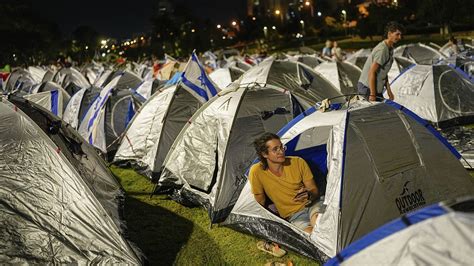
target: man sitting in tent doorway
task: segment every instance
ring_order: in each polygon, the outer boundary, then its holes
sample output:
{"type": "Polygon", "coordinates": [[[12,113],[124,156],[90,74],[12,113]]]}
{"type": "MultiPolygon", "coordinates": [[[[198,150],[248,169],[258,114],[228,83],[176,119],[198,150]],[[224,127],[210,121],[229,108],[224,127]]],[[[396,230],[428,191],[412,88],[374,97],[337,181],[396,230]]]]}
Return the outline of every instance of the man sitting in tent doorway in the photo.
{"type": "Polygon", "coordinates": [[[274,203],[279,215],[283,218],[306,232],[311,234],[314,225],[318,214],[321,208],[321,201],[317,201],[319,198],[319,192],[310,169],[305,160],[299,157],[285,156],[286,147],[282,145],[279,136],[272,133],[266,133],[254,141],[254,145],[260,161],[252,166],[249,173],[249,179],[251,186],[251,190],[257,202],[264,207],[267,202],[267,197],[274,203]]]}

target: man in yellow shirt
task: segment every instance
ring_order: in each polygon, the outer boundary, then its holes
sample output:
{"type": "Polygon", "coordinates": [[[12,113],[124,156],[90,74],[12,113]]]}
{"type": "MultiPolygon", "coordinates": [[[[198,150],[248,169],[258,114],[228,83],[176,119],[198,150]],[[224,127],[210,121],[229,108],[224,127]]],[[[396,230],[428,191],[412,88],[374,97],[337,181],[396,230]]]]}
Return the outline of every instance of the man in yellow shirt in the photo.
{"type": "Polygon", "coordinates": [[[312,200],[319,199],[319,193],[316,185],[309,167],[304,159],[297,157],[285,156],[285,148],[277,135],[270,133],[265,133],[253,143],[261,162],[252,166],[249,173],[249,179],[251,186],[251,190],[257,202],[264,207],[268,197],[274,204],[280,216],[306,232],[311,233],[321,206],[319,202],[315,204],[311,204],[312,200]]]}

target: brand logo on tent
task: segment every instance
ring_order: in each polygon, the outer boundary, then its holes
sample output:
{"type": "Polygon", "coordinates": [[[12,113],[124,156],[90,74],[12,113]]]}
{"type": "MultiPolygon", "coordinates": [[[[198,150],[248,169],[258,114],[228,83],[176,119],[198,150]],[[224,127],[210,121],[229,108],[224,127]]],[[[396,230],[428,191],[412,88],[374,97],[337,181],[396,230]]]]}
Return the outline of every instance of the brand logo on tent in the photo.
{"type": "Polygon", "coordinates": [[[399,197],[396,198],[395,202],[399,210],[400,214],[403,214],[415,209],[426,204],[426,202],[423,196],[423,193],[421,189],[415,189],[411,186],[409,186],[410,181],[407,181],[404,185],[401,193],[399,197]],[[412,189],[409,188],[411,187],[412,189]]]}

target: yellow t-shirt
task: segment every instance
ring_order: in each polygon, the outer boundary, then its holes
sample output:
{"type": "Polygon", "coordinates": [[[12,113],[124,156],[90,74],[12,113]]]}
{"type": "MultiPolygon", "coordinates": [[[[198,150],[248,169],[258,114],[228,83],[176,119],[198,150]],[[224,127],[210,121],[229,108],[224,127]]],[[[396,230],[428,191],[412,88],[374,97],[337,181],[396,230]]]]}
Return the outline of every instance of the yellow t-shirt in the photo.
{"type": "Polygon", "coordinates": [[[249,179],[251,186],[251,190],[253,194],[261,194],[265,193],[274,203],[281,217],[286,219],[295,213],[301,210],[305,207],[306,202],[297,202],[293,200],[299,189],[305,185],[302,182],[313,178],[311,171],[305,160],[299,157],[287,156],[283,168],[283,174],[279,177],[275,175],[269,170],[264,170],[261,163],[254,164],[251,168],[249,174],[249,179]]]}

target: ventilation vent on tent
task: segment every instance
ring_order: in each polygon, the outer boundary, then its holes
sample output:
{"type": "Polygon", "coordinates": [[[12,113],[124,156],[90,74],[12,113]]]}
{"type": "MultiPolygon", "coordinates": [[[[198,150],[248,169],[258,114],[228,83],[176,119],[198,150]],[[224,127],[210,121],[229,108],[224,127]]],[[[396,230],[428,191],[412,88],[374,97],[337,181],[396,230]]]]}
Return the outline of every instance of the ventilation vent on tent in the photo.
{"type": "Polygon", "coordinates": [[[421,166],[421,161],[414,146],[412,137],[407,128],[396,112],[386,112],[383,114],[379,113],[381,109],[373,108],[367,108],[362,112],[352,115],[351,125],[358,134],[360,139],[365,145],[365,152],[369,157],[377,174],[379,181],[383,182],[387,179],[398,175],[399,173],[408,171],[417,168],[421,166]]]}

